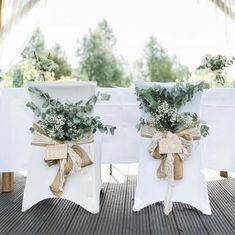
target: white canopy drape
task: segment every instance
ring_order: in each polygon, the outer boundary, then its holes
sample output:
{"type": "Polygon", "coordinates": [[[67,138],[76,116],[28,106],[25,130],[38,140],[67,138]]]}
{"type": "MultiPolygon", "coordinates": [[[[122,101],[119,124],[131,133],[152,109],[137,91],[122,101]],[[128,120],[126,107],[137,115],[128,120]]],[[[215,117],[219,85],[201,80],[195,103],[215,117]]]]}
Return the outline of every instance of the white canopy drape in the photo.
{"type": "Polygon", "coordinates": [[[0,3],[1,7],[0,28],[0,73],[6,73],[17,60],[28,42],[36,26],[39,15],[44,6],[45,6],[46,0],[1,0],[0,3]]]}

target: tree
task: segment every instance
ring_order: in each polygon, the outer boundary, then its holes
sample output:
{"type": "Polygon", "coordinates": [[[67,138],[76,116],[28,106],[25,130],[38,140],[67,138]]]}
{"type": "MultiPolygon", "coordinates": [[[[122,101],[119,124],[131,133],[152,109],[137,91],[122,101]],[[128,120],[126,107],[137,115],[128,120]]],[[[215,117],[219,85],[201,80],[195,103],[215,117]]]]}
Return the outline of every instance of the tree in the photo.
{"type": "MultiPolygon", "coordinates": [[[[154,36],[151,36],[148,42],[147,42],[143,52],[142,73],[144,76],[145,80],[161,82],[173,82],[177,80],[179,80],[188,79],[189,73],[189,69],[185,66],[181,65],[176,56],[172,57],[169,56],[164,48],[157,40],[154,36]]],[[[141,64],[140,62],[137,63],[141,64]]]]}
{"type": "Polygon", "coordinates": [[[33,59],[35,59],[34,53],[39,56],[47,57],[50,52],[50,59],[54,61],[58,65],[58,69],[54,72],[55,74],[55,79],[59,79],[63,76],[70,76],[72,72],[71,67],[67,60],[67,58],[60,45],[56,44],[50,51],[46,49],[44,36],[41,32],[40,28],[37,28],[33,34],[27,46],[24,50],[21,55],[22,57],[22,61],[11,69],[11,70],[8,74],[8,76],[4,76],[4,80],[7,80],[7,86],[20,87],[26,85],[28,81],[32,81],[36,79],[37,75],[37,72],[33,65],[33,59]]]}
{"type": "Polygon", "coordinates": [[[181,64],[179,60],[176,56],[174,56],[172,57],[173,67],[174,71],[177,77],[177,80],[181,81],[188,80],[190,75],[191,75],[189,69],[186,65],[181,64]]]}
{"type": "Polygon", "coordinates": [[[122,60],[115,55],[114,51],[114,47],[116,43],[116,39],[113,33],[106,20],[104,20],[99,23],[94,31],[90,30],[88,35],[84,36],[83,40],[78,47],[76,55],[79,57],[79,76],[83,79],[93,81],[97,81],[99,86],[129,86],[130,82],[130,76],[126,75],[123,65],[122,60]]]}
{"type": "Polygon", "coordinates": [[[70,76],[72,73],[72,69],[70,64],[68,63],[66,54],[62,51],[62,48],[60,44],[55,44],[55,46],[50,50],[50,54],[49,58],[55,62],[58,66],[58,68],[55,72],[55,79],[57,80],[61,78],[63,76],[70,76]]]}
{"type": "Polygon", "coordinates": [[[46,49],[45,48],[45,41],[44,36],[41,32],[40,28],[37,28],[34,32],[27,46],[22,53],[22,58],[25,59],[32,59],[34,55],[35,51],[38,54],[44,54],[46,49]]]}

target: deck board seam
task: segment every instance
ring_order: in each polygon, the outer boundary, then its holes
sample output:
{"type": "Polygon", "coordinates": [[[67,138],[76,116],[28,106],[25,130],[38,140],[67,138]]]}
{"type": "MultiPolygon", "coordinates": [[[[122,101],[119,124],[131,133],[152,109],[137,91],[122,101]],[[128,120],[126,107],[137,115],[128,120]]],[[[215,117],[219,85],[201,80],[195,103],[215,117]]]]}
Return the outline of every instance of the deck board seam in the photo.
{"type": "Polygon", "coordinates": [[[123,217],[122,222],[123,226],[121,232],[122,230],[122,234],[124,234],[125,226],[124,227],[125,223],[125,215],[127,210],[126,205],[127,205],[127,201],[128,197],[127,198],[128,194],[127,196],[128,191],[128,187],[127,187],[129,184],[129,169],[128,167],[128,172],[126,176],[126,182],[125,193],[124,204],[123,217]]]}
{"type": "Polygon", "coordinates": [[[178,231],[178,234],[180,235],[184,233],[183,231],[184,230],[180,228],[178,224],[176,219],[176,215],[173,209],[172,212],[172,213],[176,227],[178,231]]]}
{"type": "MultiPolygon", "coordinates": [[[[234,201],[235,201],[235,197],[234,194],[233,194],[219,181],[217,181],[227,193],[231,196],[234,201]]],[[[230,177],[229,177],[230,179],[232,178],[230,177]]],[[[235,182],[234,181],[234,183],[235,183],[235,182]]]]}
{"type": "MultiPolygon", "coordinates": [[[[110,178],[109,180],[105,189],[105,190],[102,201],[100,207],[100,212],[102,210],[106,196],[106,192],[108,192],[110,187],[110,178]]],[[[97,219],[96,219],[93,231],[92,230],[93,234],[94,234],[98,226],[98,224],[99,218],[101,214],[99,212],[98,217],[97,219]]]]}
{"type": "Polygon", "coordinates": [[[217,204],[215,199],[213,198],[210,199],[213,201],[217,208],[221,213],[221,215],[222,213],[224,217],[229,224],[233,229],[234,230],[235,230],[235,226],[230,222],[229,217],[228,219],[225,213],[224,215],[224,210],[221,210],[221,209],[218,204],[217,204]]]}

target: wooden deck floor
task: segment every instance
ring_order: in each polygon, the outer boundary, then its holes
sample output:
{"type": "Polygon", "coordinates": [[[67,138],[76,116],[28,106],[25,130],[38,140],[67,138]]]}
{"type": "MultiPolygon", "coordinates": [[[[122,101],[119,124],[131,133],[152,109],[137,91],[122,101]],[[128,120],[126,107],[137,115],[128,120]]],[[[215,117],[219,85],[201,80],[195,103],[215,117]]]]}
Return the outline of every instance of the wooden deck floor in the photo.
{"type": "Polygon", "coordinates": [[[164,216],[162,203],[158,203],[148,207],[137,213],[132,212],[133,201],[135,182],[135,176],[127,176],[125,182],[121,184],[110,183],[106,183],[104,189],[101,199],[101,210],[99,214],[95,215],[90,214],[80,207],[73,203],[65,200],[57,199],[46,200],[39,203],[26,212],[21,214],[22,195],[25,182],[25,177],[18,175],[15,179],[14,191],[11,193],[0,193],[0,234],[94,234],[107,235],[116,234],[176,234],[235,234],[235,179],[231,178],[209,182],[209,193],[213,215],[211,216],[205,216],[190,206],[180,203],[175,203],[173,211],[169,216],[164,216]]]}

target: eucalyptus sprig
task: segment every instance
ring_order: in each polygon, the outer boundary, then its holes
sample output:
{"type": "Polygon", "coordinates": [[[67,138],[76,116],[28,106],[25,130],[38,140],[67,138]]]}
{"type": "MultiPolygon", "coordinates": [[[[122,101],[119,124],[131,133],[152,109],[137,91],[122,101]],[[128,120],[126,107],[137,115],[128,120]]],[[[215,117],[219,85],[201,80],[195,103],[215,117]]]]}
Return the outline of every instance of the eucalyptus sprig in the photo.
{"type": "Polygon", "coordinates": [[[34,65],[36,70],[39,70],[45,72],[53,72],[57,70],[58,68],[58,64],[57,64],[52,60],[50,59],[50,55],[49,53],[47,57],[41,57],[37,55],[36,54],[35,52],[34,55],[34,60],[35,58],[34,65]]]}
{"type": "MultiPolygon", "coordinates": [[[[28,102],[26,106],[30,108],[35,114],[38,118],[37,124],[44,130],[48,136],[56,140],[67,141],[77,140],[95,133],[98,129],[102,133],[109,133],[114,134],[116,127],[109,125],[104,125],[100,120],[100,116],[92,117],[91,113],[97,100],[97,96],[93,96],[85,103],[81,101],[74,103],[68,101],[63,103],[59,100],[52,99],[48,93],[46,93],[35,87],[29,87],[29,91],[38,97],[43,101],[41,107],[39,107],[32,102],[28,102]]],[[[30,129],[34,132],[33,128],[30,129]]]]}
{"type": "Polygon", "coordinates": [[[46,80],[52,76],[53,72],[55,72],[60,67],[54,61],[50,59],[50,55],[49,53],[47,57],[41,57],[39,56],[34,53],[34,58],[33,65],[35,69],[36,69],[40,76],[39,75],[39,80],[45,81],[46,80]]]}
{"type": "Polygon", "coordinates": [[[209,128],[205,125],[201,123],[196,113],[191,114],[190,112],[179,112],[179,108],[184,104],[192,100],[192,99],[196,93],[205,89],[209,87],[207,83],[201,82],[199,84],[195,85],[187,83],[188,84],[181,84],[183,83],[176,84],[176,86],[169,90],[160,86],[156,86],[146,89],[136,88],[137,101],[140,101],[140,109],[143,109],[147,115],[145,118],[141,118],[140,122],[137,126],[138,130],[143,125],[148,125],[153,127],[161,131],[170,131],[174,133],[186,128],[200,128],[202,136],[207,136],[209,128]]]}
{"type": "Polygon", "coordinates": [[[230,59],[223,55],[217,55],[215,56],[207,55],[203,57],[202,62],[202,64],[196,69],[210,69],[211,71],[222,70],[228,67],[234,63],[235,59],[235,57],[233,57],[230,59]]]}
{"type": "Polygon", "coordinates": [[[154,114],[159,105],[159,101],[160,102],[166,101],[170,106],[175,106],[173,107],[179,108],[184,104],[190,101],[196,93],[204,90],[209,88],[208,84],[204,82],[201,82],[195,85],[189,83],[183,84],[185,83],[178,83],[170,90],[161,86],[157,85],[148,89],[142,89],[137,87],[136,90],[137,100],[140,101],[140,108],[144,110],[147,113],[154,114]]]}
{"type": "Polygon", "coordinates": [[[198,70],[207,69],[213,72],[214,72],[215,78],[215,83],[216,81],[217,85],[222,85],[222,87],[225,83],[225,76],[223,73],[224,69],[234,64],[235,60],[235,57],[229,58],[223,55],[217,55],[215,56],[207,55],[202,58],[201,65],[197,68],[198,70]]]}

